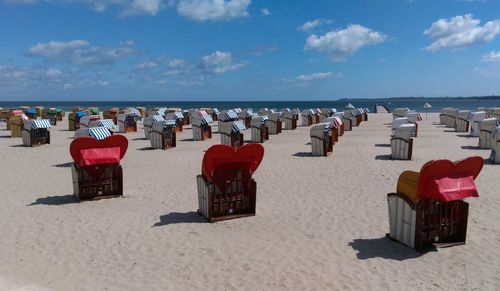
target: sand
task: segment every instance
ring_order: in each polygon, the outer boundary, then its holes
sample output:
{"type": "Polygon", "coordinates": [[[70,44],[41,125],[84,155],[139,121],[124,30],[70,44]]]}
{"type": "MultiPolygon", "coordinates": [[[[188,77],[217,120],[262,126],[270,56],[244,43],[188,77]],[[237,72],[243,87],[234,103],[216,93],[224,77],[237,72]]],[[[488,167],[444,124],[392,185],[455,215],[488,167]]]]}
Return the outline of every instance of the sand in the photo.
{"type": "MultiPolygon", "coordinates": [[[[165,151],[149,149],[149,141],[143,139],[142,125],[137,134],[128,134],[129,149],[122,163],[124,170],[124,197],[78,203],[73,198],[68,147],[74,133],[67,130],[67,119],[51,129],[51,145],[34,148],[22,147],[20,138],[8,138],[10,132],[0,129],[0,263],[0,290],[263,290],[358,290],[362,289],[413,290],[490,290],[500,288],[500,165],[486,164],[477,181],[480,197],[470,200],[469,224],[466,245],[421,253],[385,237],[388,227],[387,193],[395,190],[398,175],[405,169],[418,170],[428,160],[442,158],[456,160],[473,155],[488,158],[490,151],[474,149],[478,141],[437,125],[438,115],[432,114],[420,124],[419,137],[415,139],[413,161],[393,161],[388,158],[391,114],[369,114],[369,121],[342,136],[330,157],[310,157],[309,128],[303,127],[274,136],[264,144],[266,152],[263,162],[254,177],[258,184],[256,216],[210,224],[196,214],[197,206],[196,177],[199,173],[204,150],[221,140],[217,133],[211,141],[193,142],[190,127],[178,135],[177,148],[165,151]]],[[[248,129],[244,136],[251,137],[248,129]]]]}

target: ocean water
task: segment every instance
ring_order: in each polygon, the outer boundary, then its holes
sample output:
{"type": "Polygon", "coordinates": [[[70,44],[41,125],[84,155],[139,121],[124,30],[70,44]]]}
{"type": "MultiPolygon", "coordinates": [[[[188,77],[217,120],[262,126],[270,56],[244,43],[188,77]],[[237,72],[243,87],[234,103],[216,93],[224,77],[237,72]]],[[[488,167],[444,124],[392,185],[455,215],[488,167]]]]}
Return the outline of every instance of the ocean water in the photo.
{"type": "Polygon", "coordinates": [[[33,101],[25,102],[21,101],[5,102],[0,101],[0,107],[7,108],[14,108],[24,105],[33,107],[34,106],[54,107],[69,111],[75,106],[86,107],[97,107],[101,110],[105,110],[115,106],[120,108],[142,106],[149,108],[160,107],[177,107],[185,109],[207,107],[213,107],[222,110],[236,108],[252,108],[256,111],[261,108],[274,108],[279,109],[287,107],[304,109],[311,108],[335,108],[340,112],[349,102],[356,107],[368,108],[372,112],[376,105],[386,105],[390,110],[400,107],[405,107],[422,112],[425,112],[423,105],[427,102],[433,106],[427,112],[439,112],[442,108],[449,107],[453,107],[465,110],[474,110],[480,107],[500,107],[500,97],[495,98],[419,98],[409,99],[405,98],[399,99],[346,99],[334,101],[212,101],[120,101],[108,101],[104,102],[100,101],[89,102],[77,101],[33,101]]]}

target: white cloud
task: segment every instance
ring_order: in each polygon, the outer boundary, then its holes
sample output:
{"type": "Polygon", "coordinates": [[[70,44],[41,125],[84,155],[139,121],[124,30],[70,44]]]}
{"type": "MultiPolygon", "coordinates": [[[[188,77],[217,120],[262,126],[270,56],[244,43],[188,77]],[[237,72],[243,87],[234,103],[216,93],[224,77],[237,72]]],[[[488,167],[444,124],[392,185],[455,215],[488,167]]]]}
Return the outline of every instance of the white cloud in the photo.
{"type": "Polygon", "coordinates": [[[106,80],[99,80],[97,81],[98,85],[102,86],[106,86],[110,84],[110,82],[106,80]]]}
{"type": "Polygon", "coordinates": [[[277,47],[275,46],[267,46],[265,47],[257,47],[250,50],[246,52],[245,53],[251,56],[258,57],[259,57],[277,50],[277,47]]]}
{"type": "Polygon", "coordinates": [[[62,73],[61,71],[57,69],[50,68],[45,71],[45,76],[49,78],[54,78],[58,77],[62,75],[62,73]]]}
{"type": "Polygon", "coordinates": [[[174,0],[102,0],[4,0],[5,3],[17,5],[31,5],[43,2],[46,3],[60,3],[64,4],[73,3],[82,3],[90,5],[92,9],[98,12],[104,12],[111,6],[118,6],[122,8],[119,15],[123,17],[135,15],[156,15],[159,11],[165,7],[173,5],[174,0]]]}
{"type": "Polygon", "coordinates": [[[248,17],[249,14],[247,9],[251,2],[251,0],[180,0],[177,6],[177,10],[179,14],[189,19],[202,22],[205,21],[229,21],[237,18],[248,17]]]}
{"type": "Polygon", "coordinates": [[[325,19],[313,19],[315,20],[310,20],[306,22],[297,28],[297,29],[305,32],[309,32],[320,26],[330,24],[334,23],[333,22],[333,20],[325,19]]]}
{"type": "Polygon", "coordinates": [[[305,48],[307,50],[314,50],[327,53],[333,61],[342,61],[346,59],[346,57],[354,53],[365,46],[378,44],[385,42],[387,38],[386,34],[355,24],[349,26],[345,29],[331,31],[321,36],[318,36],[314,34],[308,37],[306,41],[305,48]]]}
{"type": "Polygon", "coordinates": [[[120,14],[121,17],[136,15],[144,14],[155,15],[160,11],[162,4],[161,0],[133,0],[120,14]]]}
{"type": "Polygon", "coordinates": [[[500,61],[500,51],[493,51],[483,56],[483,61],[489,62],[500,61]]]}
{"type": "Polygon", "coordinates": [[[59,62],[66,62],[79,65],[89,65],[87,64],[99,65],[112,64],[133,54],[134,50],[130,42],[122,43],[119,47],[90,46],[89,42],[82,40],[76,40],[67,42],[59,41],[51,41],[47,43],[39,43],[29,49],[25,54],[31,57],[42,57],[59,62]]]}
{"type": "Polygon", "coordinates": [[[185,66],[185,61],[182,59],[173,59],[168,62],[168,66],[172,68],[181,68],[185,66]]]}
{"type": "Polygon", "coordinates": [[[204,74],[221,74],[232,71],[236,71],[246,65],[242,63],[234,63],[231,52],[225,52],[217,51],[214,53],[203,57],[200,63],[198,66],[204,74]]]}
{"type": "Polygon", "coordinates": [[[267,8],[264,8],[260,9],[260,12],[261,16],[270,16],[271,14],[270,10],[267,8]]]}
{"type": "Polygon", "coordinates": [[[304,82],[306,82],[318,80],[331,78],[336,77],[340,77],[344,76],[340,73],[326,72],[318,72],[320,73],[315,73],[307,75],[304,75],[302,74],[296,77],[296,80],[304,82]]]}
{"type": "Polygon", "coordinates": [[[452,49],[463,48],[473,44],[484,43],[492,41],[500,32],[500,20],[489,21],[482,26],[480,24],[480,20],[473,18],[472,14],[468,14],[461,16],[456,16],[452,18],[444,19],[440,19],[433,23],[430,28],[424,31],[424,35],[431,37],[434,41],[424,49],[434,52],[438,50],[448,48],[452,49]]]}

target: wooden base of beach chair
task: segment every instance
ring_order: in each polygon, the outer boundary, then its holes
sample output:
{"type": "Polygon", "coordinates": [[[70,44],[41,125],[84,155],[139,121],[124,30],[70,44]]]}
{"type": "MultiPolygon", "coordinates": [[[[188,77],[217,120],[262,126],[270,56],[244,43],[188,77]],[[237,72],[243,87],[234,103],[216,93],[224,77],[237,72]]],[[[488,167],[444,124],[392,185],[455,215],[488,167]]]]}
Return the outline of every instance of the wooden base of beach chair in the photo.
{"type": "Polygon", "coordinates": [[[75,198],[79,201],[86,200],[91,200],[123,196],[123,173],[121,165],[103,165],[83,167],[79,167],[72,163],[72,173],[74,193],[75,198]]]}
{"type": "Polygon", "coordinates": [[[399,138],[394,137],[392,138],[391,139],[391,157],[392,159],[401,160],[412,160],[413,139],[406,140],[399,138]]]}
{"type": "Polygon", "coordinates": [[[253,179],[247,180],[245,184],[241,179],[241,175],[237,176],[235,180],[231,181],[231,186],[225,193],[221,193],[214,184],[210,183],[202,176],[198,174],[197,179],[199,207],[198,212],[202,216],[206,217],[209,222],[213,222],[250,216],[254,216],[256,212],[256,183],[253,179]]]}
{"type": "Polygon", "coordinates": [[[297,127],[297,120],[295,119],[288,119],[285,121],[285,125],[284,129],[287,130],[295,130],[297,127]]]}
{"type": "Polygon", "coordinates": [[[465,244],[466,240],[468,213],[468,203],[460,200],[448,202],[443,202],[431,199],[423,199],[416,204],[402,194],[394,193],[387,194],[389,211],[390,229],[390,238],[416,249],[420,250],[434,246],[439,247],[447,247],[465,244]]]}
{"type": "Polygon", "coordinates": [[[491,149],[492,147],[492,132],[487,130],[480,130],[479,135],[479,148],[484,149],[491,149]]]}
{"type": "Polygon", "coordinates": [[[24,144],[22,145],[34,147],[32,146],[38,146],[48,144],[50,144],[50,131],[44,128],[39,128],[41,129],[32,129],[31,131],[23,130],[22,135],[23,143],[24,144]]]}

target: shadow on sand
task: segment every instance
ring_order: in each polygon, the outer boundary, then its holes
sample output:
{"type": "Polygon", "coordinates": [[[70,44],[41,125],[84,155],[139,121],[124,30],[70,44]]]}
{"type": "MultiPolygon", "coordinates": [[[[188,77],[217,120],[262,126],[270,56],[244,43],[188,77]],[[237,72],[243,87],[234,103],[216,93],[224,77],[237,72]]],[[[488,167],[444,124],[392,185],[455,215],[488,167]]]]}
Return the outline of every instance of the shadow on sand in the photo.
{"type": "Polygon", "coordinates": [[[197,212],[192,211],[190,212],[181,213],[177,212],[172,212],[165,215],[160,216],[160,221],[154,224],[153,227],[169,225],[169,224],[190,223],[207,223],[207,220],[202,216],[197,213],[197,212]]]}
{"type": "Polygon", "coordinates": [[[78,203],[77,202],[76,198],[72,195],[66,195],[62,196],[48,196],[43,198],[39,198],[34,202],[26,206],[41,205],[63,205],[67,204],[78,203]]]}
{"type": "Polygon", "coordinates": [[[375,144],[375,147],[391,147],[391,144],[375,144]]]}
{"type": "Polygon", "coordinates": [[[74,163],[72,162],[68,162],[64,163],[52,165],[54,167],[62,168],[66,168],[71,167],[71,165],[74,163]]]}
{"type": "Polygon", "coordinates": [[[313,156],[312,153],[313,152],[298,152],[294,154],[291,156],[300,157],[315,157],[317,156],[313,156]]]}
{"type": "Polygon", "coordinates": [[[435,247],[421,252],[404,245],[403,244],[392,240],[386,236],[385,237],[370,239],[355,239],[351,242],[348,245],[358,252],[356,255],[359,260],[364,260],[374,258],[381,258],[391,260],[402,261],[419,257],[431,251],[437,251],[435,247]]]}
{"type": "Polygon", "coordinates": [[[375,160],[392,160],[391,155],[377,155],[376,157],[375,155],[375,160]]]}

